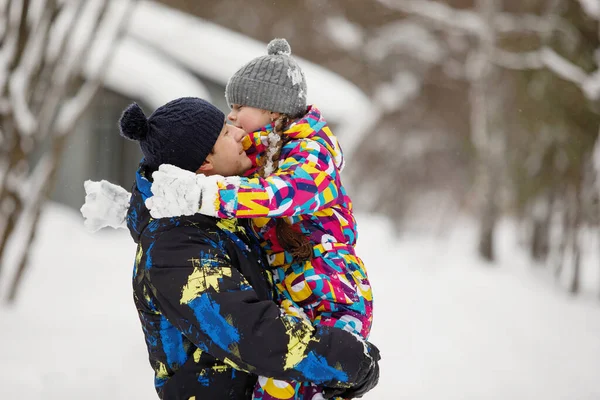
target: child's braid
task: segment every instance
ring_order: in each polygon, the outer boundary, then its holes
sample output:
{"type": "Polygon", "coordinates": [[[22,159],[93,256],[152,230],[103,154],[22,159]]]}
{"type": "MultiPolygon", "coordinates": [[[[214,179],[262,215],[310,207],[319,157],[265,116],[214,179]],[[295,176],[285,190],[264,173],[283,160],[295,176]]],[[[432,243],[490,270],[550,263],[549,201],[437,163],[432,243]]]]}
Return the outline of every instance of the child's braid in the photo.
{"type": "MultiPolygon", "coordinates": [[[[282,218],[276,218],[276,233],[278,241],[285,251],[291,254],[294,260],[308,260],[313,257],[312,246],[308,238],[300,231],[296,230],[282,218]]],[[[270,141],[276,138],[270,138],[269,147],[265,156],[266,160],[262,164],[259,170],[259,175],[264,178],[271,174],[278,168],[282,149],[285,143],[284,136],[284,130],[294,118],[283,114],[274,122],[273,132],[277,135],[277,142],[273,144],[270,141]]]]}

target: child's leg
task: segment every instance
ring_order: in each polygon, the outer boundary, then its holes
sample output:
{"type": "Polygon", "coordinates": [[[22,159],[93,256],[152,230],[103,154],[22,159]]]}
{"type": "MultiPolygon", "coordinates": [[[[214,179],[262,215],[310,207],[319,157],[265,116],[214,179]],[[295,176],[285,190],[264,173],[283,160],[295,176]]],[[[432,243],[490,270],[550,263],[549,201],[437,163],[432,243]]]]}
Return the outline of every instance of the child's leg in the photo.
{"type": "Polygon", "coordinates": [[[320,325],[333,326],[353,332],[367,339],[371,329],[373,308],[371,288],[362,261],[352,253],[340,251],[327,253],[301,264],[293,264],[286,269],[282,287],[278,285],[278,290],[285,290],[290,298],[304,310],[314,325],[320,325]]]}
{"type": "MultiPolygon", "coordinates": [[[[324,400],[322,393],[322,388],[308,382],[291,382],[282,381],[271,378],[259,377],[253,396],[253,400],[311,400],[324,400]]],[[[336,397],[331,400],[343,400],[339,397],[336,397]]]]}
{"type": "Polygon", "coordinates": [[[253,400],[284,400],[292,399],[296,400],[303,399],[299,393],[300,385],[298,382],[277,380],[277,379],[260,376],[255,387],[253,395],[253,400]]]}
{"type": "MultiPolygon", "coordinates": [[[[304,400],[311,400],[311,398],[304,397],[302,394],[302,384],[294,381],[286,381],[260,376],[259,377],[253,393],[253,400],[279,400],[283,399],[304,400]]],[[[302,310],[286,298],[280,298],[279,303],[280,308],[283,313],[299,318],[309,320],[302,310]]]]}
{"type": "MultiPolygon", "coordinates": [[[[357,334],[366,339],[370,331],[372,320],[372,298],[370,286],[361,260],[352,254],[333,253],[303,263],[283,267],[273,271],[274,283],[279,296],[280,307],[288,314],[309,319],[315,325],[334,326],[357,334]]],[[[289,399],[300,400],[323,400],[322,388],[308,382],[281,381],[270,378],[259,377],[252,399],[261,400],[289,399]]]]}

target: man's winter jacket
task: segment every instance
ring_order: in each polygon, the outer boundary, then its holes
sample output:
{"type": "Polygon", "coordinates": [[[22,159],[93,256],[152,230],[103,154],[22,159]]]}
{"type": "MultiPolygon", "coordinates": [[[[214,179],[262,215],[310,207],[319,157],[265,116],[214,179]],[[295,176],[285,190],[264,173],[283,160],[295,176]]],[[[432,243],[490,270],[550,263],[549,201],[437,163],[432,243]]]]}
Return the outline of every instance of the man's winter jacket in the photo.
{"type": "Polygon", "coordinates": [[[351,333],[336,328],[314,327],[307,321],[285,313],[272,301],[271,287],[258,245],[249,238],[235,219],[225,220],[199,215],[153,220],[143,203],[150,195],[150,182],[138,171],[127,218],[131,235],[138,244],[133,277],[134,298],[145,337],[151,364],[155,372],[155,387],[161,399],[245,399],[249,399],[258,375],[301,381],[310,381],[330,387],[346,387],[364,378],[372,367],[373,361],[369,355],[369,344],[351,333]]]}

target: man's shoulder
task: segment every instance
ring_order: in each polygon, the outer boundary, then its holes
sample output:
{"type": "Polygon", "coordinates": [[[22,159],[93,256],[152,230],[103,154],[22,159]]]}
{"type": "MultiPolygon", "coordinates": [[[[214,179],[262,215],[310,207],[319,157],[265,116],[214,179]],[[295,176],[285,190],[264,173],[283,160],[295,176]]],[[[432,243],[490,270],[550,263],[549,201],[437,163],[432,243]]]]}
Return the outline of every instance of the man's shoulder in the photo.
{"type": "Polygon", "coordinates": [[[247,227],[239,223],[237,219],[221,219],[199,214],[191,216],[182,216],[173,218],[157,220],[153,222],[163,223],[163,226],[155,230],[152,239],[158,245],[163,245],[167,242],[179,241],[183,244],[208,243],[212,245],[216,242],[230,241],[235,242],[239,239],[245,239],[247,235],[247,227]]]}
{"type": "Polygon", "coordinates": [[[222,236],[221,230],[218,225],[219,219],[198,214],[191,216],[184,216],[169,218],[165,218],[152,221],[150,225],[156,224],[155,229],[149,229],[154,231],[148,238],[155,243],[155,246],[161,246],[166,244],[166,242],[177,241],[183,243],[193,243],[212,242],[222,236]]]}
{"type": "MultiPolygon", "coordinates": [[[[152,265],[156,267],[171,265],[183,265],[192,259],[200,259],[205,257],[213,259],[221,259],[225,261],[229,259],[228,244],[229,238],[217,224],[219,220],[214,218],[200,215],[170,218],[167,224],[158,229],[150,236],[146,237],[145,248],[152,260],[152,265]]],[[[154,222],[164,222],[159,219],[154,222]]]]}

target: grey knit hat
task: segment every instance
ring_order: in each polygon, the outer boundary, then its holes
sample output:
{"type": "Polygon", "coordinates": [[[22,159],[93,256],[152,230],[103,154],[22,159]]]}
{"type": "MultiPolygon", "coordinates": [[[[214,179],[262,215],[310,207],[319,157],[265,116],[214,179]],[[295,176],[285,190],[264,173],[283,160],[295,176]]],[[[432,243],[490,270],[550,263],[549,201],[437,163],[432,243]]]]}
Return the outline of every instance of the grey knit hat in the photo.
{"type": "Polygon", "coordinates": [[[273,39],[267,46],[268,55],[255,58],[238,70],[229,80],[226,87],[226,99],[229,106],[236,104],[253,107],[270,111],[284,113],[293,116],[305,113],[307,106],[306,100],[307,88],[304,74],[297,63],[291,56],[291,47],[285,39],[273,39]]]}
{"type": "Polygon", "coordinates": [[[120,132],[122,136],[128,139],[138,141],[144,156],[144,164],[153,169],[157,169],[160,164],[171,164],[183,169],[194,172],[200,167],[212,150],[225,123],[225,115],[216,107],[204,99],[189,97],[184,97],[172,101],[158,108],[147,118],[139,105],[134,103],[127,107],[119,120],[120,132]]]}

